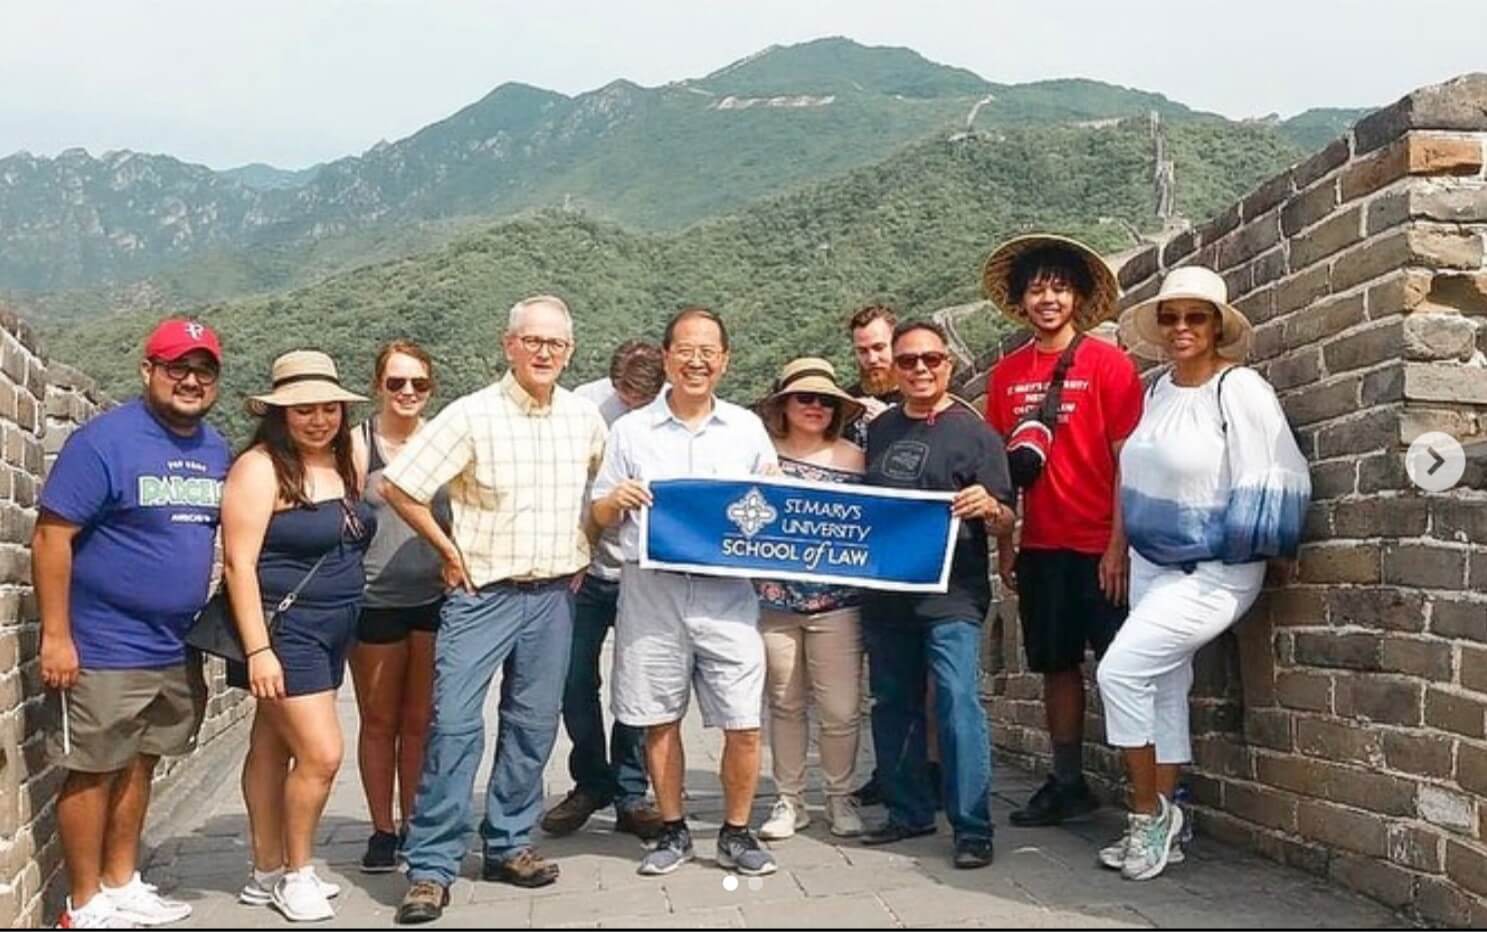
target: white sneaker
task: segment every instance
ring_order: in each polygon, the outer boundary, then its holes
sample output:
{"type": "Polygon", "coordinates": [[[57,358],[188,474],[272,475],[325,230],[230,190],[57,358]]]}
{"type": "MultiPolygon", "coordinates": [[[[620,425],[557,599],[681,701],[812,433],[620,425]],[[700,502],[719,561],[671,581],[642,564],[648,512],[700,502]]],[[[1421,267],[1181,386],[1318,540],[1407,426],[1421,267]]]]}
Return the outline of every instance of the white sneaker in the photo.
{"type": "Polygon", "coordinates": [[[289,920],[298,922],[319,921],[334,918],[335,913],[323,891],[312,867],[287,872],[272,889],[272,905],[289,920]]]}
{"type": "Polygon", "coordinates": [[[857,806],[850,796],[827,797],[826,808],[831,834],[838,837],[854,837],[862,835],[865,831],[857,806]]]}
{"type": "MultiPolygon", "coordinates": [[[[1100,850],[1098,857],[1100,865],[1111,870],[1121,870],[1124,864],[1129,835],[1124,833],[1120,838],[1100,850]]],[[[1185,862],[1185,854],[1180,842],[1174,842],[1169,853],[1168,860],[1168,866],[1179,864],[1185,862]]]]}
{"type": "Polygon", "coordinates": [[[96,929],[121,929],[134,928],[135,924],[120,915],[111,898],[103,893],[98,893],[81,908],[74,908],[70,897],[65,901],[64,910],[57,924],[57,928],[96,929]]]}
{"type": "Polygon", "coordinates": [[[1131,814],[1129,818],[1129,840],[1122,869],[1123,876],[1131,880],[1148,880],[1160,875],[1170,861],[1170,856],[1184,823],[1184,816],[1180,808],[1172,805],[1164,797],[1158,796],[1160,811],[1154,815],[1131,814]]]}
{"type": "MultiPolygon", "coordinates": [[[[244,905],[257,906],[267,906],[272,904],[272,891],[284,874],[283,869],[267,872],[261,872],[256,870],[250,870],[250,876],[238,896],[238,901],[244,905]]],[[[334,899],[341,891],[339,885],[322,879],[313,874],[313,866],[310,870],[325,899],[334,899]]]]}
{"type": "Polygon", "coordinates": [[[802,801],[782,794],[777,800],[772,809],[769,817],[759,830],[758,837],[765,840],[782,840],[793,836],[797,831],[810,825],[810,817],[802,801]]]}
{"type": "Polygon", "coordinates": [[[144,882],[137,871],[126,886],[116,889],[102,886],[103,895],[109,898],[120,916],[129,922],[146,927],[158,926],[182,920],[190,916],[192,912],[191,904],[161,896],[156,886],[144,882]]]}

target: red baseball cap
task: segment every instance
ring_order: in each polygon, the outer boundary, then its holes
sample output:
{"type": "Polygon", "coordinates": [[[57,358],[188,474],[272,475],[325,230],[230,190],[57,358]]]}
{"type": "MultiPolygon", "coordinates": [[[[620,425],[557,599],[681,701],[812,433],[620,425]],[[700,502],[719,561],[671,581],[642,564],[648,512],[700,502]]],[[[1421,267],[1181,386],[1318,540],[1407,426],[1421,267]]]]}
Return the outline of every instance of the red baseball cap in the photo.
{"type": "Polygon", "coordinates": [[[169,362],[174,361],[195,350],[202,350],[210,354],[220,366],[223,359],[219,339],[212,329],[199,321],[180,319],[166,319],[159,324],[146,342],[144,351],[146,357],[169,362]]]}

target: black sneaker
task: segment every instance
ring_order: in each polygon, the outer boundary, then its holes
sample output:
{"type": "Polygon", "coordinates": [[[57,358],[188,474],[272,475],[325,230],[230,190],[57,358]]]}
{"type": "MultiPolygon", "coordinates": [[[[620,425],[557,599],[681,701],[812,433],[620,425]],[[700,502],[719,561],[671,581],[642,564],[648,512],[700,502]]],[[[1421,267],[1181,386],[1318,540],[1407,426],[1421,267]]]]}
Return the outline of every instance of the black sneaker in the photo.
{"type": "Polygon", "coordinates": [[[372,874],[393,872],[397,867],[397,858],[400,846],[398,835],[389,832],[375,831],[368,841],[366,852],[361,862],[361,872],[372,874]]]}
{"type": "Polygon", "coordinates": [[[881,804],[883,800],[880,786],[877,779],[876,773],[863,786],[849,794],[859,807],[866,807],[881,804]]]}
{"type": "Polygon", "coordinates": [[[988,866],[994,861],[994,849],[992,839],[961,839],[956,841],[955,845],[953,862],[955,867],[959,869],[973,869],[988,866]]]}
{"type": "Polygon", "coordinates": [[[1054,776],[1049,776],[1025,806],[1010,813],[1009,822],[1020,827],[1054,826],[1089,815],[1099,808],[1099,804],[1084,780],[1072,785],[1061,785],[1054,776]]]}

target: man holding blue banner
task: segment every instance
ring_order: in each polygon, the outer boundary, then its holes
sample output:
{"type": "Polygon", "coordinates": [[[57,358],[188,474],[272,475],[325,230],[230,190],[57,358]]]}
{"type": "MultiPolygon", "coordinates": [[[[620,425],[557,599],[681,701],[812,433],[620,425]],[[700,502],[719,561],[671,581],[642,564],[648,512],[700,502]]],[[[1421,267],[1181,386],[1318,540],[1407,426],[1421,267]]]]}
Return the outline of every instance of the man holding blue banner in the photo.
{"type": "Polygon", "coordinates": [[[684,761],[681,725],[694,684],[706,726],[725,730],[722,776],[726,816],[716,844],[718,864],[750,876],[772,873],[777,865],[748,829],[760,765],[760,715],[764,684],[764,649],[758,630],[759,609],[754,590],[747,578],[721,578],[642,568],[639,564],[639,523],[634,513],[652,502],[646,482],[681,477],[739,478],[779,472],[772,441],[757,415],[716,397],[715,388],[727,369],[729,344],[725,325],[713,311],[690,307],[672,317],[662,340],[669,385],[653,403],[615,421],[593,491],[593,518],[603,528],[620,525],[625,562],[621,575],[612,688],[614,714],[622,724],[647,728],[647,762],[664,826],[655,846],[638,866],[642,875],[668,875],[694,856],[683,807],[684,761]]]}
{"type": "Polygon", "coordinates": [[[886,844],[935,832],[935,805],[927,764],[925,692],[928,681],[935,683],[933,714],[939,726],[944,809],[954,831],[954,864],[962,869],[987,866],[994,858],[989,798],[991,767],[987,725],[979,694],[981,630],[991,600],[988,531],[999,534],[1012,529],[1014,495],[1001,438],[985,424],[978,413],[947,393],[953,367],[944,331],[932,322],[909,322],[894,329],[894,366],[905,400],[873,421],[868,434],[866,483],[900,489],[956,493],[951,512],[961,519],[946,589],[940,592],[871,592],[862,608],[863,633],[869,655],[873,731],[880,779],[889,814],[887,824],[863,837],[864,844],[886,844]]]}

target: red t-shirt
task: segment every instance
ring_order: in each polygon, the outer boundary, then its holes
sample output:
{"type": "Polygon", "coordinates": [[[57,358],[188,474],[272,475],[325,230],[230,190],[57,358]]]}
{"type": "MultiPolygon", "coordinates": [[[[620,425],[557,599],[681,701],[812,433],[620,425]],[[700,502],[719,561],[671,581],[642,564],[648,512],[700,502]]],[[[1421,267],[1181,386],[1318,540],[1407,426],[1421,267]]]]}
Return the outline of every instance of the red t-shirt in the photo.
{"type": "MultiPolygon", "coordinates": [[[[1111,447],[1129,437],[1141,418],[1144,390],[1133,363],[1122,350],[1098,338],[1087,337],[1080,344],[1065,381],[1058,424],[1047,463],[1041,476],[1024,493],[1021,547],[1036,549],[1064,549],[1097,556],[1107,549],[1112,528],[1117,461],[1111,447]]],[[[988,380],[986,419],[1005,439],[1017,422],[1042,402],[1061,352],[1040,352],[1032,340],[997,363],[988,380]]]]}

